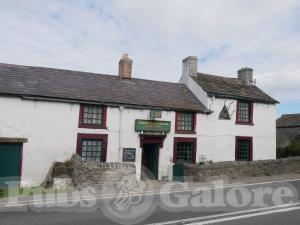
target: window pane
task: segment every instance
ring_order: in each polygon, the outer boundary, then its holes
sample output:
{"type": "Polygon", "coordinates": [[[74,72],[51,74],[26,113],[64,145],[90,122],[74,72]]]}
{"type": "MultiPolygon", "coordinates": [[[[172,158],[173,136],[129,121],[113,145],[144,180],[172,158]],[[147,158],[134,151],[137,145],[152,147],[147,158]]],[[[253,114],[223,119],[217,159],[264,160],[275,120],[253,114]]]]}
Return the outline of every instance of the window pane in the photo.
{"type": "Polygon", "coordinates": [[[194,127],[193,128],[194,118],[194,113],[186,113],[180,112],[179,114],[178,112],[177,130],[184,131],[193,131],[194,127]]]}
{"type": "Polygon", "coordinates": [[[102,122],[103,114],[103,108],[102,106],[92,105],[84,105],[83,114],[83,119],[82,123],[84,124],[93,125],[98,125],[102,126],[103,120],[102,122]]]}
{"type": "Polygon", "coordinates": [[[192,163],[192,157],[193,147],[193,143],[191,142],[177,142],[176,149],[176,162],[183,162],[192,163]]]}
{"type": "Polygon", "coordinates": [[[250,159],[250,141],[248,140],[238,140],[237,153],[237,160],[242,161],[249,161],[250,159]]]}
{"type": "Polygon", "coordinates": [[[84,158],[99,161],[101,161],[102,155],[102,141],[100,140],[88,140],[84,139],[86,140],[82,140],[82,144],[81,148],[82,152],[81,156],[84,158]]]}
{"type": "Polygon", "coordinates": [[[250,104],[246,102],[240,102],[239,105],[238,114],[238,118],[239,122],[243,122],[248,123],[250,122],[250,104]]]}

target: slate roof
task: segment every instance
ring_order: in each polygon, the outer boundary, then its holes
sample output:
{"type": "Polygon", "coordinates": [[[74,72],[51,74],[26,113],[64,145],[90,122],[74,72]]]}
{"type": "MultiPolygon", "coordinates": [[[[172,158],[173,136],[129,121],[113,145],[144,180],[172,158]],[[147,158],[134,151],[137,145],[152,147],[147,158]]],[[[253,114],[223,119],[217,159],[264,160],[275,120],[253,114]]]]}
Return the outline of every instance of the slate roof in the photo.
{"type": "Polygon", "coordinates": [[[256,86],[255,85],[242,83],[239,79],[235,78],[231,78],[201,73],[196,76],[192,76],[195,82],[199,84],[205,92],[206,91],[210,96],[223,97],[237,99],[251,100],[257,102],[270,103],[274,104],[279,102],[271,97],[256,86]]]}
{"type": "Polygon", "coordinates": [[[278,128],[283,127],[300,127],[300,114],[286,114],[282,115],[278,120],[277,118],[276,125],[278,128]]]}
{"type": "Polygon", "coordinates": [[[49,68],[3,64],[0,63],[0,95],[10,95],[28,97],[48,98],[58,100],[63,100],[93,102],[108,104],[124,105],[145,108],[150,107],[174,110],[185,110],[203,112],[207,111],[206,107],[200,102],[184,84],[164,82],[140,79],[122,80],[117,76],[91,73],[67,70],[49,68]]]}

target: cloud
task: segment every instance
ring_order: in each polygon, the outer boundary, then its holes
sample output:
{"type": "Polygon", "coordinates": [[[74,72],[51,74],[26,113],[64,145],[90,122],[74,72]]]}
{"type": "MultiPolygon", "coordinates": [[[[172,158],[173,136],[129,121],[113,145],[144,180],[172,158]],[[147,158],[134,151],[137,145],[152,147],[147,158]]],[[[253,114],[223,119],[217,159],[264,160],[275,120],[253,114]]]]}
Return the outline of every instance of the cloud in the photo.
{"type": "Polygon", "coordinates": [[[199,59],[199,71],[227,76],[236,76],[236,71],[243,66],[250,66],[254,68],[257,84],[281,102],[300,101],[300,66],[298,62],[300,57],[300,26],[298,22],[300,18],[300,3],[296,0],[283,1],[265,0],[228,0],[224,1],[212,0],[150,0],[105,0],[101,1],[93,0],[80,1],[56,0],[51,1],[41,0],[29,0],[25,1],[9,0],[1,0],[0,5],[0,62],[46,66],[113,74],[117,73],[117,63],[123,52],[128,52],[134,60],[134,77],[178,82],[181,74],[181,60],[188,55],[196,55],[199,59]]]}

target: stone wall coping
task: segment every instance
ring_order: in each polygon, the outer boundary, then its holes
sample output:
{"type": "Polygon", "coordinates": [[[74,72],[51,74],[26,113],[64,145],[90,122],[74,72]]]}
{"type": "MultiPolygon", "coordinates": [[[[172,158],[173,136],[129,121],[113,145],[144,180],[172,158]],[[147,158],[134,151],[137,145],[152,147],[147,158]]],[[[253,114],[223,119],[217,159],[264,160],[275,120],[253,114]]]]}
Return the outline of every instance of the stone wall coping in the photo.
{"type": "Polygon", "coordinates": [[[289,162],[290,161],[300,161],[300,157],[288,157],[290,158],[285,158],[272,160],[268,160],[248,161],[234,161],[216,162],[212,162],[214,163],[199,165],[201,164],[184,164],[185,167],[190,168],[206,169],[230,167],[249,166],[265,165],[270,164],[284,164],[289,162]]]}
{"type": "Polygon", "coordinates": [[[106,168],[122,169],[123,168],[136,168],[135,164],[134,163],[116,162],[101,162],[92,160],[88,160],[81,157],[77,154],[73,154],[71,161],[78,164],[78,163],[89,167],[106,168]]]}

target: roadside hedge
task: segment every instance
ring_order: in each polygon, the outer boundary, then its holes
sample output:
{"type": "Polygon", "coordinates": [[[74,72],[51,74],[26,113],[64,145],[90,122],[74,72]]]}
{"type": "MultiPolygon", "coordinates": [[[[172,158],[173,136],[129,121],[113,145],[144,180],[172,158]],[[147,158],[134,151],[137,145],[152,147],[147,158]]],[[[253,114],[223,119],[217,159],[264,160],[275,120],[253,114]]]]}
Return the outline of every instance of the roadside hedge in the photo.
{"type": "Polygon", "coordinates": [[[300,156],[300,139],[294,139],[287,147],[281,148],[277,148],[277,158],[284,158],[296,156],[300,156]]]}

